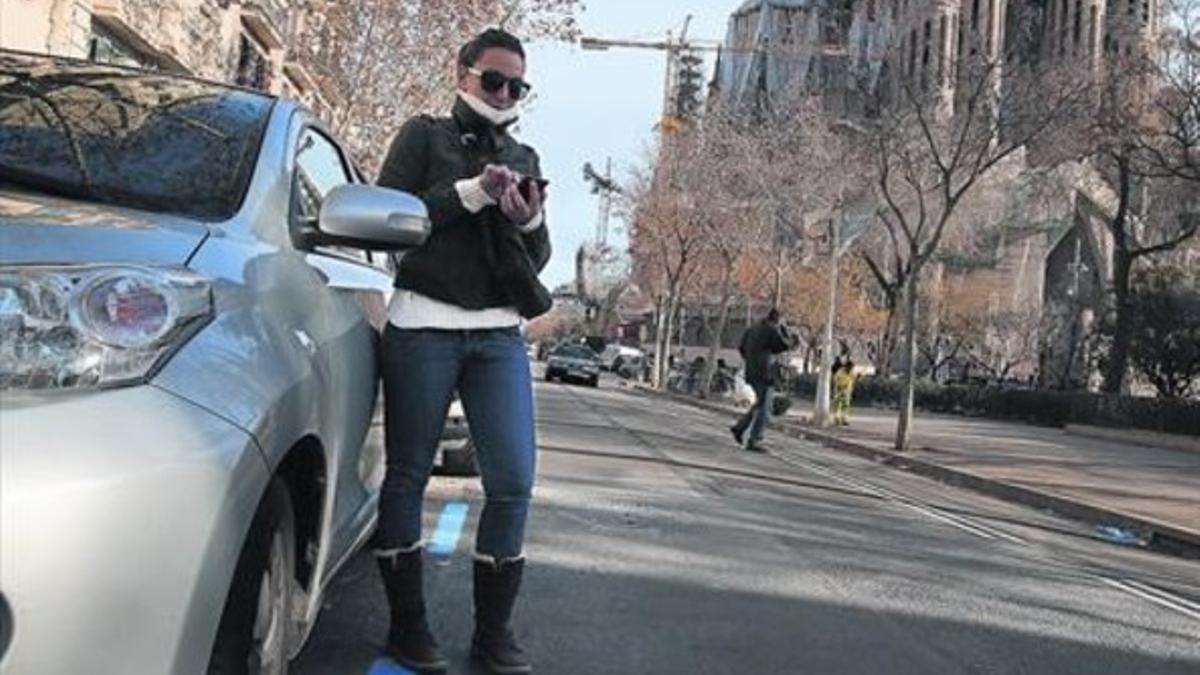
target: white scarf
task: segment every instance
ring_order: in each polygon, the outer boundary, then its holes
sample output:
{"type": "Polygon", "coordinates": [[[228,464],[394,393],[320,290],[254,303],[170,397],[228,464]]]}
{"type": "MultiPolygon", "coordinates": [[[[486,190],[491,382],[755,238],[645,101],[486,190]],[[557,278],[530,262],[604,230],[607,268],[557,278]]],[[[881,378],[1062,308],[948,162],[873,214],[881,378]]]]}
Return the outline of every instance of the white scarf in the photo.
{"type": "Polygon", "coordinates": [[[472,110],[496,127],[504,127],[516,121],[520,114],[519,105],[506,110],[496,108],[467,92],[459,90],[458,95],[472,110]]]}

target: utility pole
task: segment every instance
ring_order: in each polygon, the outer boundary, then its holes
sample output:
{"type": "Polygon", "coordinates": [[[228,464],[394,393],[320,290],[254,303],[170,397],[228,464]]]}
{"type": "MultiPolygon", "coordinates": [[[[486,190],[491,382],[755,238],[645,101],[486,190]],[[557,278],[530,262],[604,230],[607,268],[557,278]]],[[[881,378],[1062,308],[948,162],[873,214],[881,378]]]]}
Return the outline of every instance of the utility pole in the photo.
{"type": "Polygon", "coordinates": [[[813,419],[813,423],[818,426],[827,426],[830,421],[833,353],[835,344],[835,329],[839,291],[840,262],[842,257],[860,236],[866,232],[874,221],[874,210],[861,204],[856,208],[846,204],[840,195],[841,206],[838,215],[829,220],[830,250],[828,300],[829,304],[822,338],[821,357],[813,419]]]}

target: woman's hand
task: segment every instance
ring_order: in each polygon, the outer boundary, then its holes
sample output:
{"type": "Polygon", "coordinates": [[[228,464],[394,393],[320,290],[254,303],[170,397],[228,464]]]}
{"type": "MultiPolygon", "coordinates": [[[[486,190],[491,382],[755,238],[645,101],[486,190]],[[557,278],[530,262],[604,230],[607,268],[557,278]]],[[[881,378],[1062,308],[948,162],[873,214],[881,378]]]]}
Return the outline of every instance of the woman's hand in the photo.
{"type": "Polygon", "coordinates": [[[502,197],[511,187],[515,187],[518,181],[518,175],[506,166],[489,164],[484,169],[480,177],[483,189],[495,202],[500,202],[502,197]]]}
{"type": "Polygon", "coordinates": [[[528,201],[522,196],[517,182],[513,182],[501,196],[499,202],[502,213],[512,222],[518,225],[525,225],[541,212],[542,204],[542,197],[540,189],[535,181],[530,183],[529,197],[528,201]]]}

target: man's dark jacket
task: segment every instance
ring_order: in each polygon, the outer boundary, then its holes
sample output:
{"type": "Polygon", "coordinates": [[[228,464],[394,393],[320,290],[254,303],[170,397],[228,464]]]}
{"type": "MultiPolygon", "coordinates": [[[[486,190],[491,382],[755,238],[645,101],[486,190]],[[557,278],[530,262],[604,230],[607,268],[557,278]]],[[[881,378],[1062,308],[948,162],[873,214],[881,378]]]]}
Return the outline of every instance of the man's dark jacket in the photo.
{"type": "Polygon", "coordinates": [[[408,192],[421,198],[428,208],[432,224],[431,234],[424,245],[403,255],[395,282],[397,288],[410,290],[433,299],[473,310],[514,305],[526,319],[542,314],[551,307],[551,297],[536,275],[545,267],[551,252],[546,225],[524,234],[494,205],[474,214],[465,209],[454,185],[457,181],[479,176],[487,164],[504,165],[524,176],[541,177],[538,156],[531,147],[518,143],[502,129],[494,126],[458,98],[450,117],[416,116],[405,123],[396,135],[380,172],[379,185],[408,192]]]}
{"type": "Polygon", "coordinates": [[[745,361],[745,379],[751,386],[761,386],[774,384],[770,366],[771,356],[791,349],[794,345],[793,341],[787,336],[781,325],[764,320],[754,325],[744,333],[738,350],[745,361]]]}

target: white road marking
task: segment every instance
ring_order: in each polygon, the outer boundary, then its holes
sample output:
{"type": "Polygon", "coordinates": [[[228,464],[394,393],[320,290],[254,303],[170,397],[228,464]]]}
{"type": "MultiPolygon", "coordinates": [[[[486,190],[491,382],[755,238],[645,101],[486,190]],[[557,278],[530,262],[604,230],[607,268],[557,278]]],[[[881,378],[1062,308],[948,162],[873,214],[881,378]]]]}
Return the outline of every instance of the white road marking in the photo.
{"type": "Polygon", "coordinates": [[[1112,587],[1189,617],[1196,620],[1200,620],[1200,604],[1191,601],[1132,579],[1119,579],[1108,577],[1100,577],[1101,581],[1112,587]]]}

